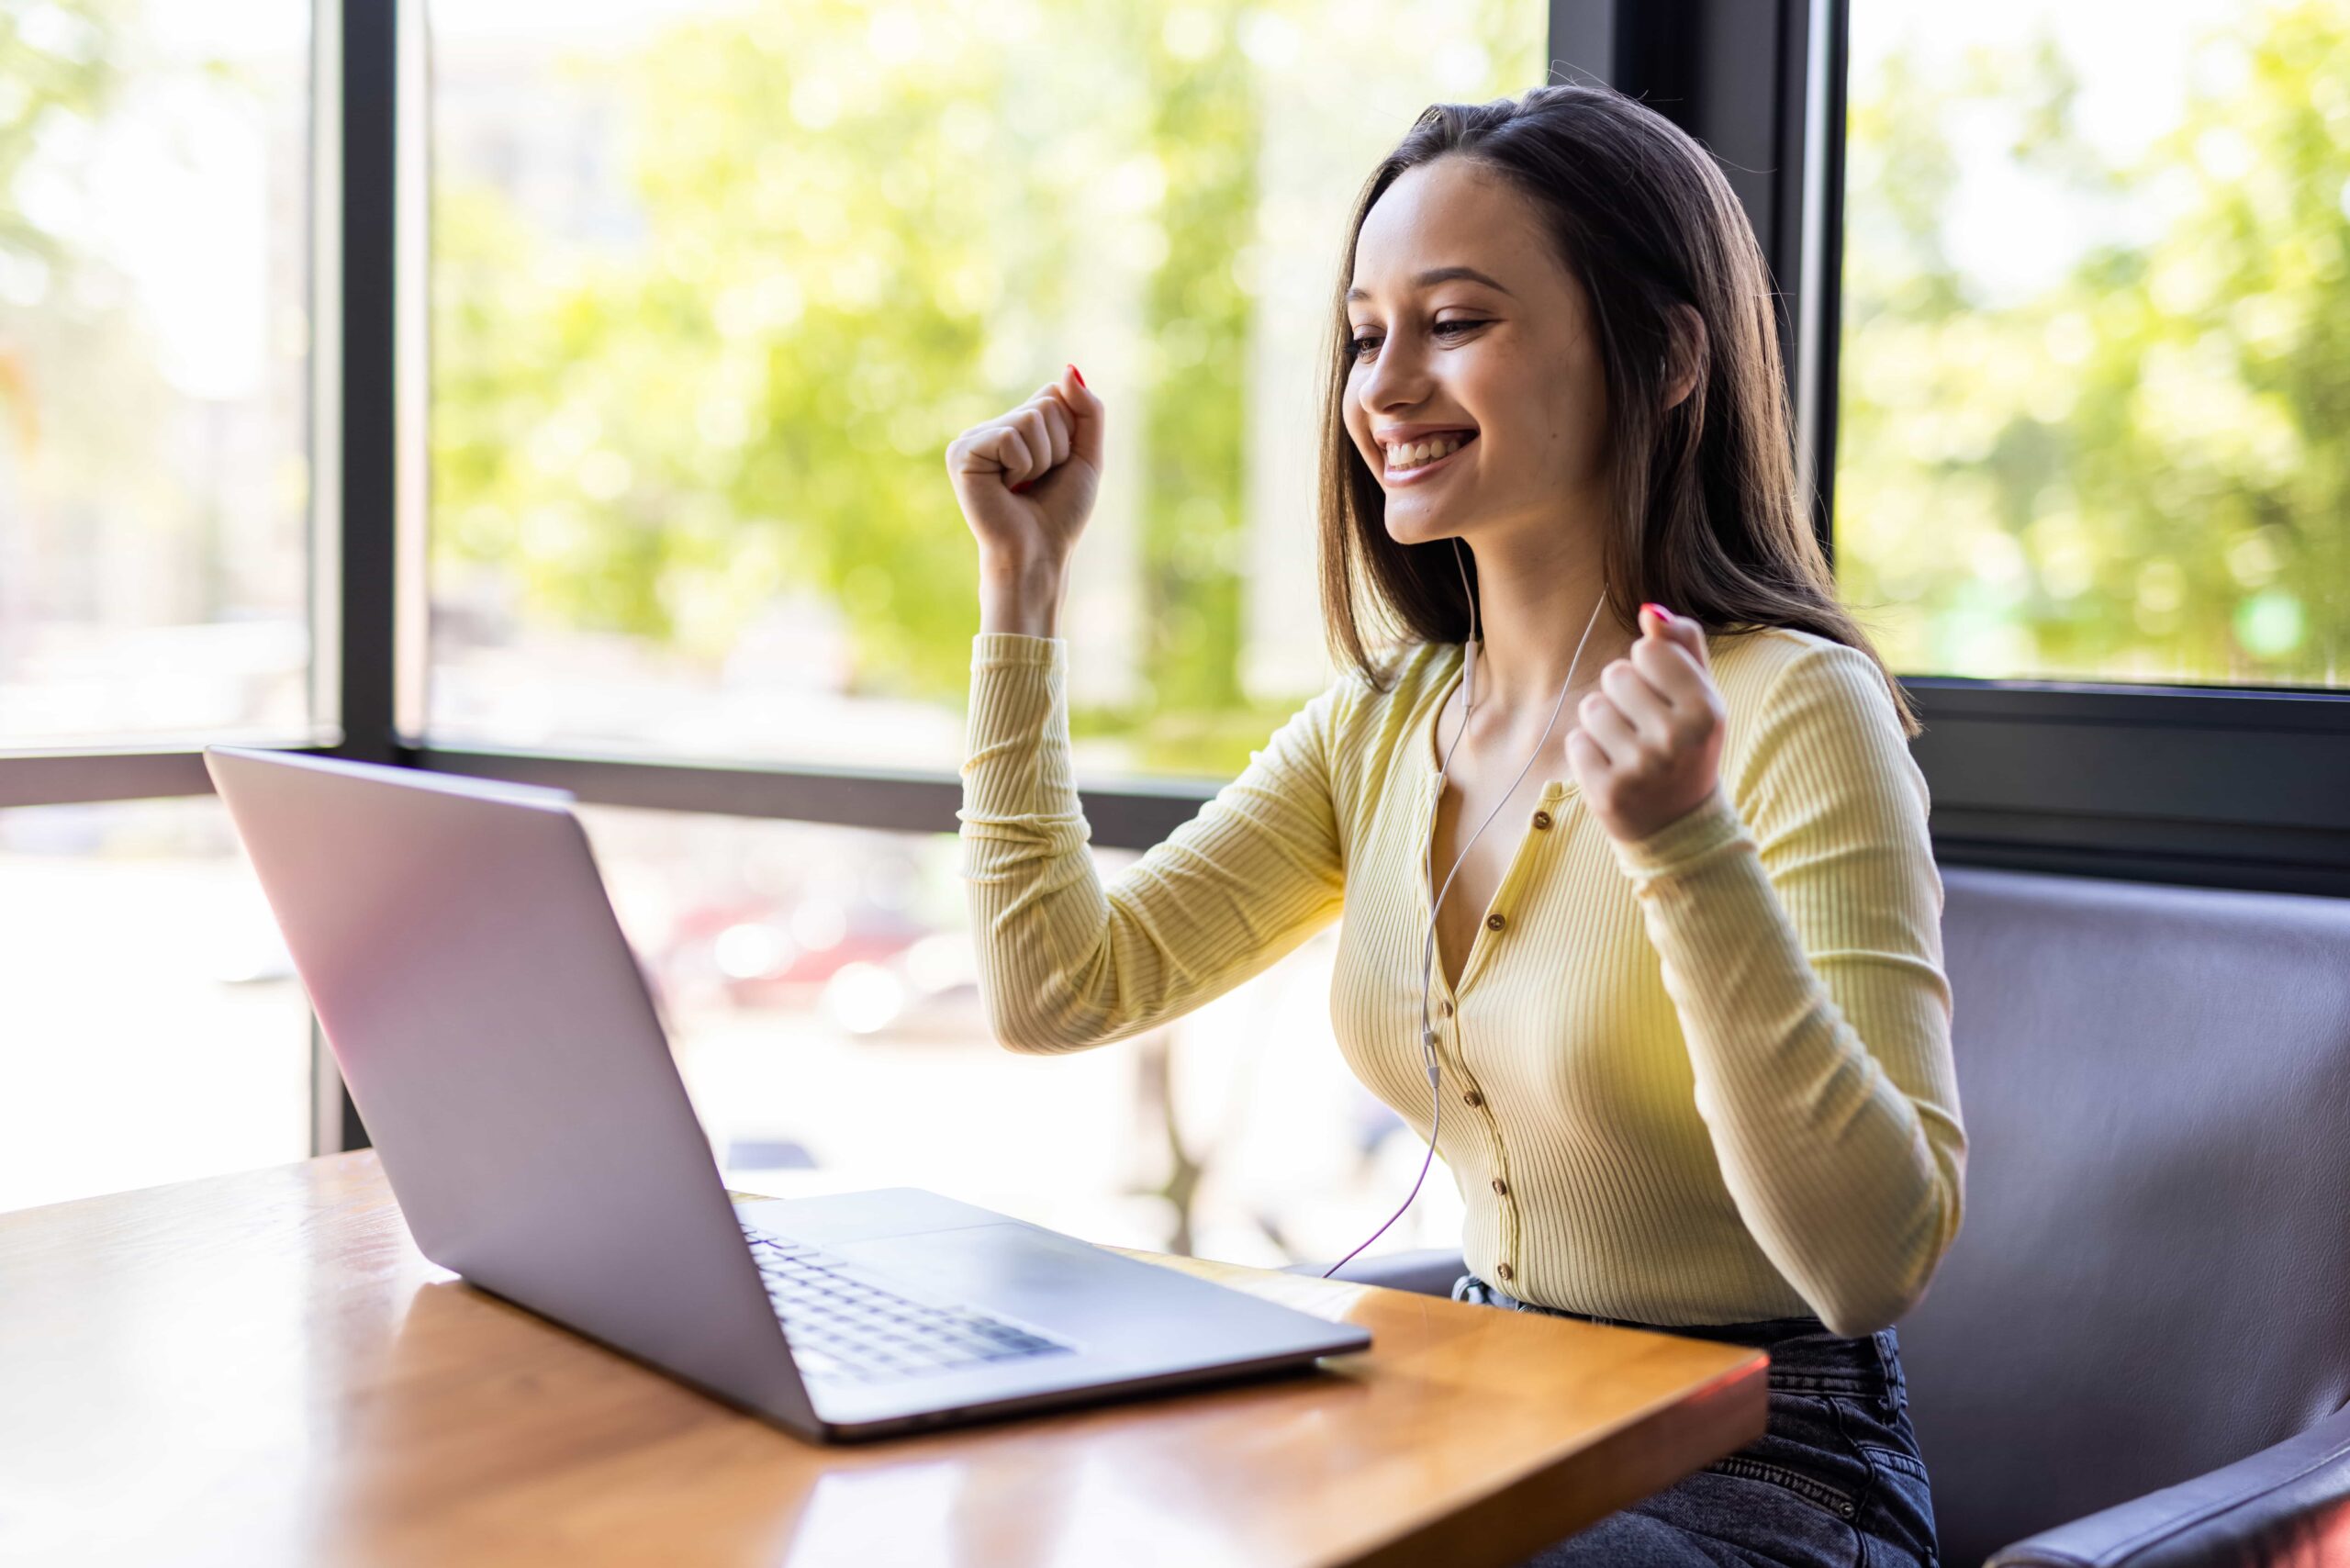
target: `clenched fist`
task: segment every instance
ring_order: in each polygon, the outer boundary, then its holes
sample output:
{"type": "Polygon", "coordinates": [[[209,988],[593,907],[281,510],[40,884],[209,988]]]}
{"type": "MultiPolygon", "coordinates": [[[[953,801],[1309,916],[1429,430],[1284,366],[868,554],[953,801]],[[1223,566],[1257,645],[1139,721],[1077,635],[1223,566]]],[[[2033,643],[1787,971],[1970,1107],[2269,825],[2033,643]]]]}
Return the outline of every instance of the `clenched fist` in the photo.
{"type": "Polygon", "coordinates": [[[1726,719],[1725,704],[1711,677],[1708,651],[1702,625],[1653,605],[1641,606],[1642,634],[1628,658],[1615,661],[1602,670],[1599,690],[1587,695],[1578,708],[1580,725],[1567,735],[1568,759],[1588,808],[1612,838],[1628,844],[1647,836],[1702,806],[1716,790],[1726,719]]]}
{"type": "Polygon", "coordinates": [[[1068,560],[1093,507],[1102,472],[1104,408],[1072,364],[1062,376],[1006,414],[967,429],[947,446],[946,463],[962,510],[979,546],[984,571],[1058,572],[1068,560]]]}

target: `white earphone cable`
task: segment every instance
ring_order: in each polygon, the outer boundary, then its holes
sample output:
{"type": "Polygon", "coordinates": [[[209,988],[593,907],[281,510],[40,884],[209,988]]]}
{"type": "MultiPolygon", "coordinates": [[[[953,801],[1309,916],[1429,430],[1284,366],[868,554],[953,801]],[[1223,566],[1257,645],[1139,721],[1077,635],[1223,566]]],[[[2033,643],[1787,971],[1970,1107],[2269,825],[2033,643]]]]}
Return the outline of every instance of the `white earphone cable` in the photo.
{"type": "MultiPolygon", "coordinates": [[[[1326,1279],[1374,1242],[1406,1213],[1421,1189],[1438,1148],[1441,1115],[1440,1060],[1429,1011],[1436,946],[1436,923],[1440,907],[1472,846],[1511,800],[1546,745],[1572,684],[1581,655],[1606,596],[1605,587],[1585,626],[1545,730],[1513,781],[1462,846],[1430,902],[1423,956],[1423,982],[1420,1002],[1420,1038],[1425,1070],[1431,1090],[1431,1128],[1422,1166],[1404,1204],[1367,1238],[1324,1272],[1326,1279]]],[[[1439,808],[1451,756],[1464,736],[1475,704],[1476,652],[1481,643],[1477,598],[1469,584],[1457,536],[1452,543],[1471,614],[1470,638],[1464,645],[1463,715],[1460,726],[1440,757],[1435,799],[1439,808]]],[[[1429,870],[1433,881],[1434,833],[1429,834],[1429,870]]]]}

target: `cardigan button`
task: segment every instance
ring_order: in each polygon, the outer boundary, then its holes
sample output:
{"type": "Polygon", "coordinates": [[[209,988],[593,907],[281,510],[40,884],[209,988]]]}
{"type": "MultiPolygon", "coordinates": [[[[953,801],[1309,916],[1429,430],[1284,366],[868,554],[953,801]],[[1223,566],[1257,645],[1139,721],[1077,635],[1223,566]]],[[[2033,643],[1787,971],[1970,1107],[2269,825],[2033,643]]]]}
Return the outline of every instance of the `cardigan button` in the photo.
{"type": "Polygon", "coordinates": [[[1466,1092],[1463,1096],[1464,1103],[1472,1108],[1477,1108],[1484,1104],[1484,1098],[1480,1091],[1472,1089],[1466,1092]]]}
{"type": "Polygon", "coordinates": [[[1454,1008],[1452,1002],[1448,999],[1439,1002],[1438,1009],[1439,1016],[1448,1018],[1453,1015],[1454,1008]]]}
{"type": "Polygon", "coordinates": [[[1499,912],[1489,915],[1485,922],[1487,928],[1494,932],[1501,932],[1505,926],[1505,918],[1499,912]]]}
{"type": "Polygon", "coordinates": [[[1498,1196],[1506,1196],[1508,1191],[1505,1182],[1502,1179],[1498,1177],[1493,1179],[1491,1184],[1493,1192],[1498,1196]]]}
{"type": "Polygon", "coordinates": [[[1511,1281],[1514,1276],[1514,1270],[1508,1262],[1501,1262],[1496,1265],[1495,1273],[1498,1280],[1504,1282],[1511,1281]]]}
{"type": "Polygon", "coordinates": [[[1546,831],[1553,825],[1553,819],[1547,811],[1537,811],[1532,819],[1532,826],[1538,831],[1546,831]]]}

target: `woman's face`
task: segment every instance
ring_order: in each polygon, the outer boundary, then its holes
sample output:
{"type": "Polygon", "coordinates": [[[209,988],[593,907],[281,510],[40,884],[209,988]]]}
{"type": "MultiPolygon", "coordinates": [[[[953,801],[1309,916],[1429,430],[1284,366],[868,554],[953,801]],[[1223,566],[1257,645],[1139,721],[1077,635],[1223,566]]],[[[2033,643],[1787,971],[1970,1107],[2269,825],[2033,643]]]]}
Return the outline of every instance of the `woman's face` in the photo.
{"type": "Polygon", "coordinates": [[[1347,308],[1354,344],[1344,406],[1348,431],[1385,492],[1385,530],[1399,543],[1497,537],[1522,530],[1555,535],[1566,516],[1604,496],[1605,386],[1584,289],[1561,263],[1529,204],[1494,174],[1465,158],[1451,155],[1408,170],[1393,182],[1367,214],[1359,236],[1347,308]]]}

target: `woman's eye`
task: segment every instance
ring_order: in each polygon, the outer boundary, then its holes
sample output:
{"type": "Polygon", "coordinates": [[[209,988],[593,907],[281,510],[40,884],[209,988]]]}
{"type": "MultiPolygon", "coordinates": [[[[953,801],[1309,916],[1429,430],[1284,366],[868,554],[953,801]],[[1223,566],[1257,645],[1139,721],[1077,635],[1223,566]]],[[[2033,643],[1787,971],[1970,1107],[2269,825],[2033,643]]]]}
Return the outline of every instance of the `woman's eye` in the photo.
{"type": "MultiPolygon", "coordinates": [[[[1455,319],[1434,324],[1432,330],[1438,335],[1459,332],[1490,324],[1489,320],[1482,319],[1455,319]]],[[[1358,361],[1363,358],[1367,351],[1377,348],[1380,339],[1370,336],[1356,336],[1349,341],[1348,347],[1350,357],[1358,361]]]]}

